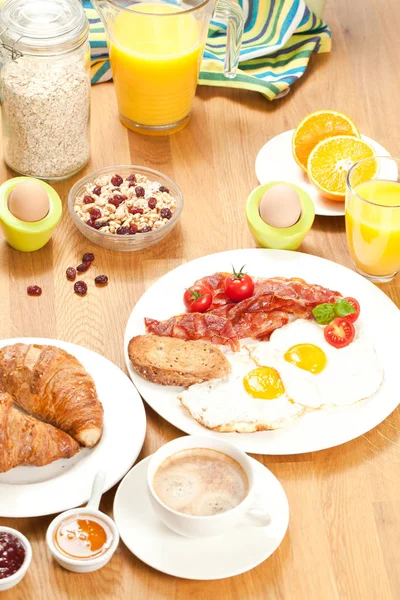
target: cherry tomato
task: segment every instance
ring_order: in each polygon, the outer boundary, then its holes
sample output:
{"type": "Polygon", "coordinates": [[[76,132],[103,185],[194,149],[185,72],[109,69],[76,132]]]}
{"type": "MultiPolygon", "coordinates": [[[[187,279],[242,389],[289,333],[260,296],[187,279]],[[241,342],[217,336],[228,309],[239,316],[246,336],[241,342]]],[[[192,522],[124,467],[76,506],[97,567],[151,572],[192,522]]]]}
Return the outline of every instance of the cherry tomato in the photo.
{"type": "Polygon", "coordinates": [[[247,273],[243,273],[244,265],[237,273],[233,268],[233,274],[227,277],[225,281],[225,292],[229,299],[235,302],[239,302],[252,296],[254,291],[254,284],[252,279],[247,273]]]}
{"type": "Polygon", "coordinates": [[[353,340],[355,336],[355,329],[353,323],[348,320],[348,317],[344,318],[338,317],[325,326],[324,333],[325,338],[329,344],[337,348],[342,348],[350,344],[353,340]]]}
{"type": "Polygon", "coordinates": [[[360,312],[360,307],[359,302],[355,299],[351,297],[346,297],[345,300],[348,301],[351,305],[356,311],[355,313],[352,313],[346,316],[345,318],[352,323],[353,323],[358,319],[360,312]]]}
{"type": "Polygon", "coordinates": [[[183,299],[186,309],[190,312],[206,312],[210,307],[212,303],[212,293],[209,287],[199,285],[195,285],[185,291],[183,299]]]}

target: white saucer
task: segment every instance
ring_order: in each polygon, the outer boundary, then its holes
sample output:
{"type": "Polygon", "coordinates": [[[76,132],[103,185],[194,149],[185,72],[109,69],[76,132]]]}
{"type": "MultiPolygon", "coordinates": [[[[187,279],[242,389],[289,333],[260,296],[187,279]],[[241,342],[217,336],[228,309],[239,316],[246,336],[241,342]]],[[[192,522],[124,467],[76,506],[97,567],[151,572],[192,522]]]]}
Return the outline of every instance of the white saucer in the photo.
{"type": "Polygon", "coordinates": [[[168,529],[156,516],[149,502],[146,479],[147,467],[150,456],[139,463],[125,476],[116,493],[114,504],[114,518],[122,539],[131,552],[148,565],[167,574],[187,579],[204,580],[222,579],[243,573],[257,566],[269,557],[279,546],[287,530],[289,518],[289,507],[285,493],[280,483],[270,471],[260,463],[253,459],[256,479],[257,504],[260,504],[260,497],[265,498],[265,509],[271,517],[271,524],[267,527],[256,527],[240,524],[226,534],[220,537],[203,539],[193,539],[182,537],[168,529]]]}
{"type": "MultiPolygon", "coordinates": [[[[272,138],[262,147],[257,156],[255,165],[256,175],[261,185],[270,181],[285,181],[296,184],[304,189],[309,195],[314,202],[316,215],[327,216],[340,216],[345,214],[344,206],[344,202],[338,202],[325,199],[308,179],[307,174],[302,171],[295,161],[292,154],[292,137],[295,129],[284,132],[272,138]]],[[[377,156],[390,156],[390,154],[381,144],[366,136],[361,134],[361,138],[372,146],[377,156]]]]}

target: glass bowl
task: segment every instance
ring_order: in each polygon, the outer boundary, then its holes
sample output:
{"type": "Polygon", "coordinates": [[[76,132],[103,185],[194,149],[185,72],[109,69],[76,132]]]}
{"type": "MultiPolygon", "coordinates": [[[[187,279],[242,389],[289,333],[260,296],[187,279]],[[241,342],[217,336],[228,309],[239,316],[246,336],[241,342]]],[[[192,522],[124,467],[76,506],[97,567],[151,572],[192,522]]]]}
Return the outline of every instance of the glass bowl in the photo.
{"type": "Polygon", "coordinates": [[[178,185],[165,175],[150,168],[133,165],[114,165],[93,172],[82,178],[71,188],[68,199],[68,206],[71,217],[79,231],[93,243],[107,249],[121,251],[133,251],[145,249],[158,243],[170,233],[179,220],[183,207],[183,195],[178,185]],[[164,226],[147,233],[139,233],[131,235],[121,235],[98,231],[81,220],[74,210],[75,199],[86,191],[86,185],[105,175],[117,174],[124,178],[133,173],[145,176],[151,181],[156,181],[168,188],[170,194],[176,199],[177,207],[170,220],[164,226]]]}

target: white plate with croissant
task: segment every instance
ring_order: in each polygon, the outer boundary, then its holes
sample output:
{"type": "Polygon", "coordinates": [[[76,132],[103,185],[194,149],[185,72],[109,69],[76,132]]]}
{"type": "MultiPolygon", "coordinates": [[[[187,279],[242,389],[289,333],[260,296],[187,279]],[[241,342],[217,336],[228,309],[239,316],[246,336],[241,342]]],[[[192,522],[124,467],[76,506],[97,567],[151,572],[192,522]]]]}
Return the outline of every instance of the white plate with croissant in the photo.
{"type": "Polygon", "coordinates": [[[97,353],[77,345],[57,340],[23,338],[0,341],[0,517],[32,517],[56,513],[82,504],[88,500],[94,476],[101,469],[106,474],[105,492],[121,479],[134,463],[143,445],[146,428],[146,419],[142,400],[128,377],[115,365],[97,353]]]}

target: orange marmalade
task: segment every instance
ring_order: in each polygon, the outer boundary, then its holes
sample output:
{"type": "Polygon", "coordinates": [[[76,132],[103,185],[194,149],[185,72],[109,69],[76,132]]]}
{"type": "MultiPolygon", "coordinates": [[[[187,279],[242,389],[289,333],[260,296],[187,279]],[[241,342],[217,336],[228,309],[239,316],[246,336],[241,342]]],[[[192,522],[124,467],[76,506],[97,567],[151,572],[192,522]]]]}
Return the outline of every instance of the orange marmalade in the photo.
{"type": "Polygon", "coordinates": [[[112,531],[106,523],[97,517],[92,515],[71,515],[60,523],[54,533],[54,539],[57,549],[69,558],[78,559],[92,559],[103,555],[110,546],[112,541],[112,531]]]}

